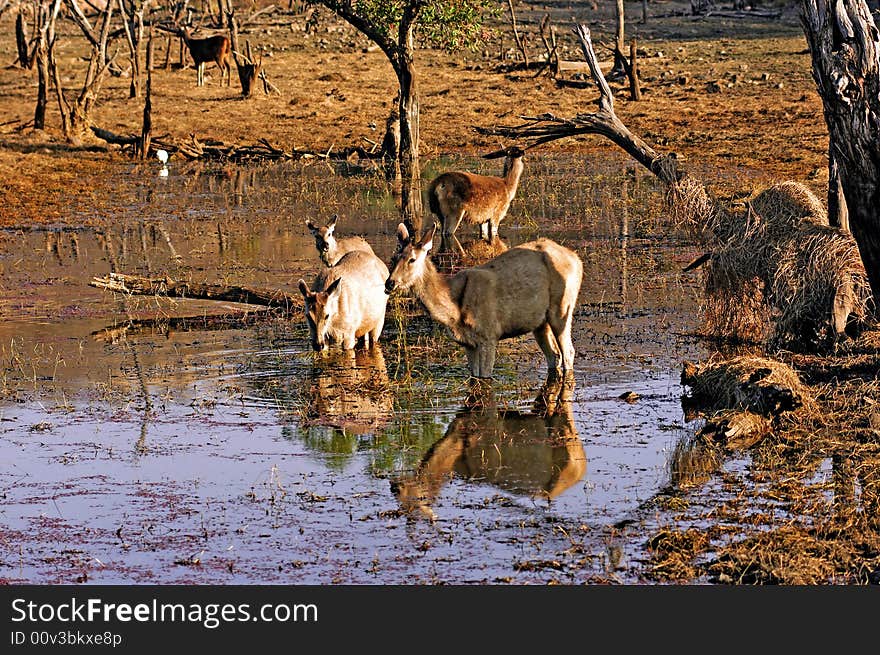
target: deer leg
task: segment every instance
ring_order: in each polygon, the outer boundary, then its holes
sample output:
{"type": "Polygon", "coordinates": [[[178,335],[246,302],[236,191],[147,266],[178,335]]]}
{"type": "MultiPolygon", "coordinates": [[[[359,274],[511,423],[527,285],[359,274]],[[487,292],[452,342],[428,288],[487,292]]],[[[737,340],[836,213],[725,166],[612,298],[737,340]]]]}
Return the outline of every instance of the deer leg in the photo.
{"type": "Polygon", "coordinates": [[[492,342],[482,342],[475,349],[475,358],[476,370],[472,367],[471,372],[474,377],[483,378],[491,378],[493,373],[496,349],[496,343],[492,342]]]}
{"type": "Polygon", "coordinates": [[[461,210],[458,215],[452,222],[451,230],[449,226],[445,220],[444,222],[444,234],[452,235],[456,232],[466,213],[466,210],[461,210]]]}
{"type": "Polygon", "coordinates": [[[488,241],[490,239],[491,229],[491,221],[487,221],[480,224],[479,227],[479,233],[481,238],[488,241]]]}
{"type": "Polygon", "coordinates": [[[382,332],[383,326],[380,322],[379,325],[367,334],[365,344],[371,347],[377,344],[382,332]]]}
{"type": "Polygon", "coordinates": [[[466,354],[467,354],[468,366],[470,372],[473,377],[479,377],[478,363],[478,349],[475,347],[465,346],[466,354]]]}
{"type": "Polygon", "coordinates": [[[551,319],[551,328],[556,339],[559,350],[562,355],[562,369],[565,371],[573,371],[575,352],[572,342],[572,335],[571,331],[573,316],[573,306],[571,306],[563,317],[551,319]]]}
{"type": "Polygon", "coordinates": [[[558,371],[560,362],[559,358],[560,354],[557,348],[555,336],[552,333],[550,325],[546,323],[532,332],[547,360],[548,374],[552,371],[558,371]]]}

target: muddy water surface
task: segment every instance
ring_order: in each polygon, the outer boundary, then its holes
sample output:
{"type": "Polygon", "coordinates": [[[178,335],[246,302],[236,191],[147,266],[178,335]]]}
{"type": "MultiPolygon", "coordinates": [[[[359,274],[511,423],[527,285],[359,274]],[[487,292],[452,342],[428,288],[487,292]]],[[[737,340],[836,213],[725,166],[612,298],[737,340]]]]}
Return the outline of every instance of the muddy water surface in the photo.
{"type": "MultiPolygon", "coordinates": [[[[106,189],[106,205],[92,208],[69,198],[70,223],[103,227],[7,230],[0,237],[3,294],[0,306],[0,581],[43,583],[416,583],[641,581],[644,531],[621,537],[616,526],[645,523],[651,499],[670,484],[670,459],[677,444],[694,433],[684,421],[678,377],[681,360],[706,356],[694,335],[698,316],[696,279],[679,271],[697,251],[675,237],[663,220],[660,189],[621,157],[595,163],[581,158],[531,161],[500,237],[508,247],[544,235],[576,249],[586,264],[575,328],[576,373],[573,385],[544,385],[545,360],[531,337],[503,342],[490,388],[468,383],[464,353],[426,319],[395,297],[378,351],[313,355],[302,316],[214,322],[209,317],[245,309],[232,303],[117,295],[88,286],[89,279],[111,271],[296,291],[297,279],[314,277],[319,265],[304,220],[323,221],[339,213],[338,234],[364,234],[386,262],[393,250],[397,220],[392,199],[377,179],[322,164],[210,169],[173,165],[169,177],[158,177],[156,167],[122,164],[93,184],[106,189]],[[576,546],[578,557],[557,561],[576,546]]],[[[463,227],[459,236],[467,263],[491,251],[463,227]]],[[[453,165],[495,171],[481,160],[443,159],[429,163],[426,178],[453,165]]]]}

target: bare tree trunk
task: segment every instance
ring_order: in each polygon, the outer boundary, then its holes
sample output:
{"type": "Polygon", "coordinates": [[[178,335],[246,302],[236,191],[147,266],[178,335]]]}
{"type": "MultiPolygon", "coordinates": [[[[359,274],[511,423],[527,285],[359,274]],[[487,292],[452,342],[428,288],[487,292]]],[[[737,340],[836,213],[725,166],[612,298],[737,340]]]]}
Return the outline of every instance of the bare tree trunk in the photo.
{"type": "Polygon", "coordinates": [[[19,11],[16,20],[15,26],[16,42],[18,58],[17,60],[21,68],[28,69],[32,68],[34,62],[30,58],[28,50],[27,27],[22,7],[19,7],[19,11]]]}
{"type": "Polygon", "coordinates": [[[140,97],[140,66],[139,49],[143,28],[143,3],[136,9],[133,2],[127,10],[125,0],[118,0],[124,29],[130,52],[131,70],[131,80],[129,92],[129,98],[135,98],[140,97]]]}
{"type": "Polygon", "coordinates": [[[393,191],[399,195],[402,178],[399,158],[401,137],[400,118],[400,103],[399,96],[395,96],[392,109],[386,122],[386,130],[381,149],[384,164],[386,180],[393,185],[393,191]]]}
{"type": "Polygon", "coordinates": [[[45,126],[46,109],[48,101],[48,88],[50,76],[50,63],[53,59],[53,52],[55,37],[54,25],[61,7],[61,0],[51,0],[51,2],[42,2],[37,6],[35,19],[38,33],[35,55],[38,72],[38,86],[37,99],[34,116],[34,129],[43,130],[45,126]]]}
{"type": "Polygon", "coordinates": [[[830,225],[849,231],[849,219],[846,202],[843,190],[839,167],[831,147],[829,147],[829,177],[828,200],[828,215],[830,225]]]}
{"type": "Polygon", "coordinates": [[[616,39],[616,43],[613,68],[609,71],[608,78],[613,79],[626,76],[626,63],[624,59],[625,37],[625,25],[624,0],[616,0],[616,16],[617,22],[616,39]]]}
{"type": "Polygon", "coordinates": [[[830,138],[832,158],[838,169],[840,183],[848,212],[850,230],[858,246],[875,298],[880,297],[880,152],[877,147],[880,137],[880,36],[865,0],[838,0],[831,4],[823,0],[802,0],[802,23],[811,51],[813,74],[822,101],[830,138]]]}
{"type": "Polygon", "coordinates": [[[152,137],[151,94],[152,72],[152,60],[153,50],[152,45],[153,41],[152,34],[152,29],[148,39],[146,66],[147,72],[145,95],[146,95],[143,113],[143,119],[141,137],[139,147],[140,160],[145,160],[148,156],[152,137]]]}
{"type": "Polygon", "coordinates": [[[48,68],[48,46],[42,39],[37,50],[38,89],[37,94],[37,99],[33,123],[34,130],[45,130],[45,121],[47,101],[47,92],[49,75],[48,68]]]}
{"type": "Polygon", "coordinates": [[[641,100],[641,93],[637,62],[637,40],[632,37],[630,44],[630,60],[627,69],[627,73],[630,80],[630,87],[631,99],[635,101],[641,100]]]}
{"type": "Polygon", "coordinates": [[[413,234],[420,234],[422,225],[421,173],[419,158],[420,134],[420,108],[414,60],[414,29],[420,6],[414,7],[409,3],[405,9],[399,28],[397,61],[395,67],[400,86],[400,148],[399,155],[402,180],[401,193],[402,220],[413,234]]]}
{"type": "Polygon", "coordinates": [[[401,173],[401,197],[402,219],[413,234],[420,234],[422,225],[422,210],[419,153],[419,121],[420,117],[419,102],[416,84],[415,70],[410,57],[398,73],[401,94],[400,105],[400,138],[399,165],[401,173]]]}
{"type": "Polygon", "coordinates": [[[523,38],[519,35],[518,27],[513,4],[513,0],[507,0],[512,28],[516,45],[522,56],[526,68],[529,68],[529,59],[523,38]]]}
{"type": "Polygon", "coordinates": [[[105,277],[94,277],[88,285],[117,292],[138,295],[160,295],[196,299],[203,299],[252,304],[281,308],[289,312],[295,311],[303,306],[302,298],[299,294],[291,295],[278,290],[254,289],[229,285],[214,285],[182,281],[175,281],[168,278],[148,278],[123,274],[114,272],[105,277]]]}

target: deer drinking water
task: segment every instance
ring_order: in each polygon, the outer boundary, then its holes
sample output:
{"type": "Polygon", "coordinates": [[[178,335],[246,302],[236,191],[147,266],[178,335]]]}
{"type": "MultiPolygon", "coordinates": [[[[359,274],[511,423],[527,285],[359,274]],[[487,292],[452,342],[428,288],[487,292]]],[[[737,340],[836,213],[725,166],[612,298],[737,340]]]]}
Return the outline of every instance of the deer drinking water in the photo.
{"type": "Polygon", "coordinates": [[[222,85],[225,74],[227,86],[231,86],[231,48],[230,39],[224,35],[217,35],[204,38],[193,38],[190,27],[180,28],[178,33],[185,43],[192,57],[197,69],[197,86],[204,86],[204,71],[207,62],[215,62],[220,70],[222,85]]]}
{"type": "Polygon", "coordinates": [[[480,235],[488,240],[497,232],[499,224],[505,216],[516,193],[523,168],[524,151],[516,147],[510,147],[484,156],[489,159],[505,156],[503,173],[501,177],[480,175],[461,171],[446,172],[434,179],[429,186],[428,195],[430,210],[440,219],[444,238],[453,235],[462,221],[480,226],[480,235]]]}
{"type": "Polygon", "coordinates": [[[410,238],[407,228],[401,223],[398,227],[399,250],[392,261],[392,270],[385,285],[386,291],[411,288],[434,320],[446,326],[452,339],[465,347],[470,373],[475,377],[492,377],[498,341],[532,332],[547,360],[548,374],[573,371],[575,353],[571,333],[573,315],[582,280],[583,264],[576,253],[551,240],[543,238],[520,245],[479,266],[462,270],[448,279],[439,273],[428,255],[432,248],[436,225],[419,241],[410,238]]]}
{"type": "Polygon", "coordinates": [[[305,301],[305,310],[312,346],[315,351],[325,350],[332,343],[338,344],[344,349],[354,349],[359,339],[363,339],[366,348],[376,344],[382,332],[387,302],[384,286],[389,270],[377,256],[360,251],[354,251],[344,255],[334,266],[324,269],[317,277],[311,290],[302,278],[297,283],[305,301]]]}
{"type": "Polygon", "coordinates": [[[353,251],[362,251],[374,255],[373,249],[365,239],[359,236],[346,237],[338,240],[335,236],[335,229],[338,217],[335,213],[324,227],[318,227],[309,220],[305,224],[315,239],[316,247],[323,263],[327,266],[333,266],[347,253],[353,251]]]}

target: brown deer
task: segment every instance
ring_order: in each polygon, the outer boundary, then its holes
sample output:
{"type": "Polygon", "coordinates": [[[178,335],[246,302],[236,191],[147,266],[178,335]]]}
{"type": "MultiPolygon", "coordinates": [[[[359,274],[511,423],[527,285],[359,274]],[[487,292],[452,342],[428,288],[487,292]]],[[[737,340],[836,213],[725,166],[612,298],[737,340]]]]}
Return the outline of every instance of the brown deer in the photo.
{"type": "Polygon", "coordinates": [[[315,239],[316,248],[323,263],[327,266],[333,266],[347,253],[353,251],[362,251],[374,255],[373,249],[365,239],[359,236],[345,237],[338,240],[335,236],[335,228],[339,217],[335,213],[324,227],[319,227],[307,220],[306,225],[315,239]]]}
{"type": "Polygon", "coordinates": [[[209,62],[215,62],[220,70],[221,77],[220,81],[222,86],[225,75],[227,87],[231,85],[231,46],[230,39],[224,35],[217,35],[204,38],[193,38],[190,27],[179,28],[178,33],[185,43],[193,59],[197,69],[197,86],[203,86],[205,65],[209,62]]]}
{"type": "Polygon", "coordinates": [[[398,227],[399,250],[392,260],[392,270],[385,285],[386,292],[411,288],[433,319],[446,327],[452,339],[465,347],[470,373],[475,377],[492,377],[498,341],[532,332],[547,360],[548,372],[572,372],[575,354],[571,333],[573,315],[582,280],[583,264],[576,253],[551,240],[543,238],[520,245],[479,266],[461,270],[449,279],[441,275],[428,256],[437,227],[436,223],[419,242],[412,239],[402,222],[398,227]]]}
{"type": "Polygon", "coordinates": [[[320,271],[311,290],[304,280],[300,279],[298,285],[305,302],[305,311],[310,333],[312,348],[316,351],[323,351],[331,344],[338,344],[344,349],[353,349],[361,338],[367,348],[377,343],[383,329],[387,300],[383,286],[388,274],[388,269],[379,257],[360,251],[353,251],[345,255],[333,266],[320,271]]]}
{"type": "Polygon", "coordinates": [[[524,151],[516,147],[510,147],[483,156],[488,159],[505,157],[502,177],[481,175],[459,171],[446,172],[434,179],[429,186],[428,195],[430,210],[440,219],[443,237],[453,236],[462,221],[480,226],[480,235],[488,240],[497,232],[499,224],[505,216],[516,193],[524,166],[523,161],[524,151]]]}
{"type": "Polygon", "coordinates": [[[391,489],[403,509],[411,515],[419,513],[432,520],[436,518],[432,507],[445,484],[454,477],[491,485],[513,494],[549,500],[555,498],[578,482],[584,475],[587,464],[586,455],[576,429],[571,410],[571,394],[574,378],[558,379],[546,383],[535,402],[532,412],[499,409],[490,392],[484,397],[472,395],[463,408],[450,423],[444,436],[428,450],[414,474],[402,476],[392,481],[391,489]]]}

